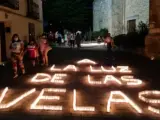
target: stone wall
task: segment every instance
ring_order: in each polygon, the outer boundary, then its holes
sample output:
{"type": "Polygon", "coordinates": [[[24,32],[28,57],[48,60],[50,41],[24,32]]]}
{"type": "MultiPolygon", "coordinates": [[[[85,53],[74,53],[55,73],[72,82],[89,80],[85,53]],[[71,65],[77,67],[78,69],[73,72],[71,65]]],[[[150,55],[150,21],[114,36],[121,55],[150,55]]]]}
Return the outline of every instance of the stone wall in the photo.
{"type": "Polygon", "coordinates": [[[127,21],[129,20],[136,19],[136,24],[138,27],[139,22],[142,21],[143,21],[143,22],[148,24],[149,20],[149,0],[126,0],[125,7],[126,5],[125,10],[125,32],[127,32],[127,21]]]}
{"type": "Polygon", "coordinates": [[[112,31],[111,32],[113,36],[120,34],[124,33],[123,32],[124,27],[123,24],[124,26],[123,20],[124,22],[124,9],[123,11],[124,4],[124,0],[112,0],[112,31]]]}
{"type": "Polygon", "coordinates": [[[149,0],[94,0],[93,7],[93,27],[94,29],[92,30],[96,31],[100,30],[102,28],[106,28],[110,31],[113,36],[127,32],[127,21],[129,20],[136,19],[136,24],[137,26],[140,21],[147,23],[149,18],[149,0]]]}
{"type": "Polygon", "coordinates": [[[110,18],[109,20],[109,16],[111,16],[111,15],[110,11],[111,13],[110,5],[111,7],[110,2],[112,0],[95,0],[93,3],[93,30],[96,31],[97,31],[103,28],[108,28],[110,18]]]}

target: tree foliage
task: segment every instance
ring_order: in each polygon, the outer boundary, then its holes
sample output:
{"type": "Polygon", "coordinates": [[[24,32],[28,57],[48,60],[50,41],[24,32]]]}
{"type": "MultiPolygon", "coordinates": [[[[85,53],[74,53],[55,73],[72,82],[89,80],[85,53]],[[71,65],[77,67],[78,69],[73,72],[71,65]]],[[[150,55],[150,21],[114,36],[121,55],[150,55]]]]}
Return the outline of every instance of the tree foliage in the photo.
{"type": "Polygon", "coordinates": [[[59,23],[61,21],[64,27],[67,28],[89,28],[89,26],[92,26],[92,4],[93,0],[46,0],[46,2],[44,4],[44,17],[45,21],[54,21],[52,22],[56,24],[59,23]]]}

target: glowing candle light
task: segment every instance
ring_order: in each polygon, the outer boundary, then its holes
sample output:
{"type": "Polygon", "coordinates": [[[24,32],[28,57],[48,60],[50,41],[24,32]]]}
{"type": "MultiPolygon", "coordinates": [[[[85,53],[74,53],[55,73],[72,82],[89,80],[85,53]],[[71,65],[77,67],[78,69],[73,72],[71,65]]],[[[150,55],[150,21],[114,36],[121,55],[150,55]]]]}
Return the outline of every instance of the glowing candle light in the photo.
{"type": "Polygon", "coordinates": [[[155,108],[151,106],[148,106],[148,110],[156,114],[160,115],[160,109],[155,108]]]}
{"type": "Polygon", "coordinates": [[[55,74],[52,79],[51,82],[54,83],[60,84],[64,84],[64,79],[62,79],[68,75],[66,74],[55,74]]]}
{"type": "Polygon", "coordinates": [[[107,107],[107,112],[111,112],[111,104],[114,103],[127,103],[128,104],[133,108],[139,113],[142,113],[142,109],[137,105],[122,92],[120,91],[111,91],[111,93],[108,100],[107,107]],[[123,99],[114,99],[113,96],[118,96],[116,95],[123,97],[123,99]]]}
{"type": "Polygon", "coordinates": [[[134,77],[132,76],[123,76],[121,77],[122,81],[127,82],[127,85],[130,86],[137,86],[142,84],[142,81],[138,79],[134,79],[134,77]]]}
{"type": "Polygon", "coordinates": [[[90,75],[88,75],[88,80],[89,84],[96,85],[101,85],[102,83],[102,81],[92,81],[90,75]]]}
{"type": "Polygon", "coordinates": [[[96,62],[88,59],[85,59],[78,61],[77,64],[91,64],[93,65],[98,64],[96,62]]]}
{"type": "Polygon", "coordinates": [[[59,68],[55,68],[55,65],[54,64],[50,69],[52,71],[61,71],[63,70],[59,68]]]}
{"type": "Polygon", "coordinates": [[[118,71],[121,73],[132,73],[132,71],[128,69],[130,68],[127,66],[118,66],[116,67],[121,70],[118,71]]]}
{"type": "Polygon", "coordinates": [[[103,72],[111,73],[115,73],[116,72],[116,68],[114,66],[110,67],[113,69],[109,70],[105,69],[102,65],[101,68],[103,72]]]}
{"type": "Polygon", "coordinates": [[[69,65],[67,66],[62,70],[67,71],[71,71],[69,70],[73,71],[77,71],[77,69],[75,65],[69,65]]]}
{"type": "Polygon", "coordinates": [[[104,84],[105,84],[110,81],[112,81],[119,84],[120,86],[122,84],[121,81],[116,78],[112,75],[106,75],[104,82],[104,84]]]}
{"type": "Polygon", "coordinates": [[[59,105],[53,106],[55,105],[37,105],[40,100],[59,100],[60,98],[60,96],[44,96],[44,92],[56,92],[61,93],[62,91],[62,93],[66,92],[66,89],[58,89],[50,88],[46,88],[44,89],[43,89],[37,98],[31,105],[30,109],[43,110],[49,110],[56,111],[60,111],[64,108],[63,107],[59,105]]]}
{"type": "MultiPolygon", "coordinates": [[[[27,93],[22,94],[21,96],[6,104],[0,104],[0,109],[6,109],[12,107],[12,106],[17,104],[18,102],[22,100],[26,97],[30,95],[36,91],[35,87],[34,89],[30,89],[32,90],[25,92],[27,93]]],[[[0,103],[1,103],[5,96],[8,90],[8,86],[7,88],[5,88],[1,95],[0,99],[0,103]]]]}
{"type": "Polygon", "coordinates": [[[96,69],[98,70],[94,69],[91,65],[90,67],[90,71],[94,73],[98,73],[103,71],[100,69],[96,69]]]}
{"type": "Polygon", "coordinates": [[[49,74],[41,73],[37,73],[31,80],[31,82],[41,83],[46,82],[50,80],[51,80],[51,76],[49,74]]]}
{"type": "Polygon", "coordinates": [[[160,99],[153,99],[144,97],[144,95],[149,96],[149,95],[160,96],[160,91],[143,91],[139,93],[139,99],[143,101],[144,102],[154,104],[159,104],[160,103],[160,99]]]}
{"type": "Polygon", "coordinates": [[[73,93],[73,110],[76,111],[87,111],[91,112],[95,111],[95,107],[87,107],[81,106],[81,107],[76,105],[76,90],[74,88],[73,93]]]}

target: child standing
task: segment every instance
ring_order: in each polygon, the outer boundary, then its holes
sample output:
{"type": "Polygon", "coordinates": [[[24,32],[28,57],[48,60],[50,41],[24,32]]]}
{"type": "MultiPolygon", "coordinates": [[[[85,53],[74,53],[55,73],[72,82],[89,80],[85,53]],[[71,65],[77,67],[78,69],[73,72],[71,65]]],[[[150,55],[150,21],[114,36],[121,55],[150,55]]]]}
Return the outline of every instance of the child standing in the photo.
{"type": "Polygon", "coordinates": [[[18,70],[18,67],[17,62],[19,65],[20,69],[23,75],[24,73],[25,75],[25,70],[23,62],[24,50],[24,43],[19,39],[19,35],[18,34],[14,34],[12,38],[12,41],[10,45],[11,55],[11,59],[14,72],[14,77],[12,78],[17,78],[18,76],[18,72],[17,74],[18,70]]]}
{"type": "Polygon", "coordinates": [[[33,66],[35,66],[37,57],[38,57],[37,52],[38,48],[36,42],[34,40],[30,40],[27,46],[27,50],[28,56],[31,61],[33,66]]]}
{"type": "Polygon", "coordinates": [[[48,52],[52,49],[49,45],[47,39],[45,35],[43,35],[40,39],[40,43],[39,43],[41,55],[42,55],[42,63],[43,61],[42,65],[44,65],[48,66],[48,52]]]}

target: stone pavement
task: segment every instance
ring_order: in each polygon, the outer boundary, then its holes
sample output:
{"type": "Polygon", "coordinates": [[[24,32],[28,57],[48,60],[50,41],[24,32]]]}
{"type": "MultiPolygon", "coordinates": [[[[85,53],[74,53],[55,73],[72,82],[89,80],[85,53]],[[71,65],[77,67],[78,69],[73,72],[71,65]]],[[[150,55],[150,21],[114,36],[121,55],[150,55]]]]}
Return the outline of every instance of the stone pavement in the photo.
{"type": "MultiPolygon", "coordinates": [[[[95,49],[89,50],[91,49],[83,49],[77,50],[79,49],[61,48],[55,48],[49,52],[49,60],[50,66],[46,67],[37,66],[34,68],[32,68],[29,62],[25,59],[26,75],[22,76],[15,80],[12,79],[12,72],[10,62],[5,66],[0,68],[0,75],[1,77],[0,82],[1,92],[7,85],[11,89],[13,93],[9,93],[15,97],[23,92],[31,89],[36,88],[38,92],[33,96],[22,102],[15,107],[5,110],[0,110],[0,119],[6,120],[15,119],[24,119],[22,120],[29,119],[33,120],[58,119],[93,119],[125,120],[148,120],[157,119],[158,116],[150,117],[145,115],[139,116],[131,112],[125,111],[125,113],[119,114],[106,115],[104,112],[106,110],[106,106],[107,102],[104,104],[99,102],[104,99],[104,96],[109,93],[105,93],[105,91],[117,90],[121,90],[129,94],[131,98],[133,97],[136,102],[140,102],[135,97],[139,91],[151,89],[152,90],[157,89],[155,90],[160,90],[159,83],[160,78],[159,74],[160,68],[160,61],[151,61],[144,57],[128,53],[115,51],[113,55],[115,59],[111,60],[106,59],[106,51],[104,50],[99,51],[95,49]],[[31,78],[37,73],[41,73],[54,74],[48,70],[54,63],[58,67],[63,67],[69,64],[75,64],[75,62],[85,58],[87,58],[98,62],[98,65],[108,66],[109,65],[118,66],[122,65],[125,66],[129,66],[133,70],[133,74],[137,78],[141,79],[146,83],[146,87],[131,89],[133,88],[123,88],[115,86],[108,87],[102,86],[104,87],[94,87],[86,85],[83,80],[86,80],[82,77],[88,75],[84,72],[73,73],[75,72],[67,73],[69,76],[69,83],[65,86],[50,84],[52,83],[38,84],[34,84],[30,83],[31,78]],[[69,92],[66,97],[61,103],[66,107],[64,114],[46,112],[40,111],[42,112],[35,112],[29,109],[30,104],[33,102],[39,93],[43,88],[48,88],[50,87],[58,87],[67,88],[69,92]],[[72,104],[69,102],[72,95],[73,88],[79,90],[81,94],[83,93],[82,97],[84,100],[86,96],[87,97],[85,101],[78,103],[85,104],[89,104],[96,105],[98,114],[94,115],[90,114],[91,115],[82,115],[85,113],[78,114],[78,115],[73,112],[67,112],[68,109],[72,110],[72,104]],[[99,110],[104,108],[104,111],[99,110]],[[27,110],[26,108],[27,105],[27,110]]],[[[100,78],[102,77],[100,76],[105,74],[98,74],[94,76],[100,78]]],[[[81,67],[82,72],[85,68],[81,67]]],[[[9,97],[9,101],[10,100],[14,99],[9,97]]],[[[120,76],[117,73],[116,76],[120,76]]],[[[121,108],[120,110],[125,110],[121,108]]],[[[93,75],[95,74],[90,74],[93,75]]],[[[107,97],[106,100],[107,101],[107,97]]]]}

